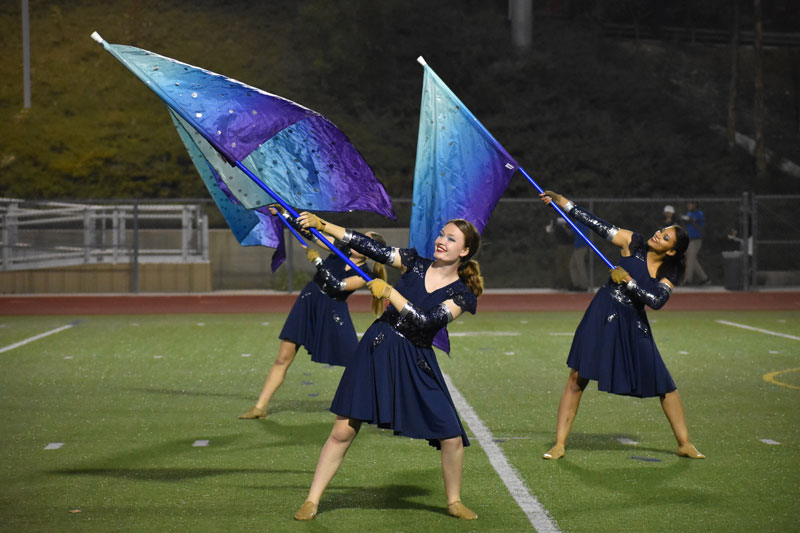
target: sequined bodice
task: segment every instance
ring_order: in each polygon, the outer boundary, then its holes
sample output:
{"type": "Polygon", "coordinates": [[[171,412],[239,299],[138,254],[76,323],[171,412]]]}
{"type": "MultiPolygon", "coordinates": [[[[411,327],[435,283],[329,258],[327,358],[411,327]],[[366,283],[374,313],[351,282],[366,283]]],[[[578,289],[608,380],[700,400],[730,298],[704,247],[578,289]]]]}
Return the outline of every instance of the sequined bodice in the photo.
{"type": "MultiPolygon", "coordinates": [[[[429,293],[425,288],[425,275],[433,260],[416,256],[415,250],[400,250],[402,260],[407,269],[395,285],[394,288],[421,311],[425,311],[443,302],[451,299],[465,311],[475,313],[478,299],[460,279],[429,293]]],[[[388,323],[399,333],[417,346],[430,347],[439,328],[423,330],[401,317],[398,310],[390,304],[379,320],[388,323]]]]}

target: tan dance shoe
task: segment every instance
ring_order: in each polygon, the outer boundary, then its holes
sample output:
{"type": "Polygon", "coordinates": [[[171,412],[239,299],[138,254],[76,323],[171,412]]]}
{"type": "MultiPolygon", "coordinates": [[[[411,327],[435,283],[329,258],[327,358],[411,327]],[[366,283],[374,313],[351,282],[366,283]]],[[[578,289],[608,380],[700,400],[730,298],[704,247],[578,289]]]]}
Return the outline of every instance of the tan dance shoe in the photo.
{"type": "Polygon", "coordinates": [[[266,409],[257,407],[258,406],[253,406],[252,408],[242,415],[238,416],[238,419],[262,419],[266,417],[266,409]]]}
{"type": "Polygon", "coordinates": [[[454,517],[465,520],[474,520],[478,518],[477,514],[468,508],[460,501],[453,502],[455,503],[448,504],[447,509],[448,514],[454,517]]]}
{"type": "Polygon", "coordinates": [[[300,521],[309,521],[314,519],[318,512],[318,505],[317,505],[310,501],[306,501],[294,515],[294,519],[300,521]]]}
{"type": "Polygon", "coordinates": [[[547,452],[543,454],[543,458],[549,460],[555,459],[559,459],[565,455],[565,446],[555,445],[547,452]]]}
{"type": "Polygon", "coordinates": [[[678,453],[679,457],[686,457],[692,459],[705,459],[706,457],[696,449],[694,445],[689,444],[679,448],[678,453]]]}

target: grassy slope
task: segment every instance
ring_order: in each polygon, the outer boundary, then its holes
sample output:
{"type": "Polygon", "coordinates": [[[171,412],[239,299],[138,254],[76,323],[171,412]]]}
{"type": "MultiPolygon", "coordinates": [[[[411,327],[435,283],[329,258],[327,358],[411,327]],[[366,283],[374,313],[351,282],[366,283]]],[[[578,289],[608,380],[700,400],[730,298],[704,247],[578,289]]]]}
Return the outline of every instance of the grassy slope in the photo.
{"type": "MultiPolygon", "coordinates": [[[[419,101],[420,73],[414,58],[421,53],[520,162],[546,180],[557,180],[562,188],[597,195],[658,195],[732,193],[751,188],[765,192],[790,191],[794,181],[773,173],[765,183],[752,183],[749,156],[727,154],[723,141],[707,126],[723,123],[726,83],[724,50],[628,47],[600,39],[593,29],[561,20],[537,18],[535,49],[521,58],[510,48],[504,5],[479,2],[451,4],[360,2],[346,6],[325,2],[196,2],[192,4],[140,0],[109,5],[102,2],[31,2],[33,109],[21,113],[19,6],[10,2],[0,9],[1,43],[6,53],[0,63],[0,189],[5,195],[28,197],[206,197],[160,102],[87,36],[96,29],[110,42],[135,45],[219,72],[298,101],[327,115],[351,137],[394,196],[410,196],[419,101]]],[[[776,89],[791,72],[778,59],[768,65],[769,110],[779,117],[790,117],[791,92],[776,89]]],[[[792,148],[797,132],[776,123],[766,134],[792,148]]],[[[529,187],[518,179],[509,194],[529,195],[529,187]]]]}

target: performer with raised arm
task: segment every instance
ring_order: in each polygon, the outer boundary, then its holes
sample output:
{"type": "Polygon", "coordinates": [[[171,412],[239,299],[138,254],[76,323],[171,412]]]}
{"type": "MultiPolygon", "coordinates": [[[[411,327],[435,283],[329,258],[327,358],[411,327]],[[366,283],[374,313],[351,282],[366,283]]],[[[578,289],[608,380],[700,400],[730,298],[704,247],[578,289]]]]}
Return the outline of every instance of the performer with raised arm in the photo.
{"type": "Polygon", "coordinates": [[[596,380],[600,391],[644,398],[658,396],[677,441],[679,456],[700,459],[705,458],[690,441],[681,399],[675,384],[656,347],[644,306],[657,310],[666,303],[685,268],[685,254],[689,240],[686,230],[676,225],[660,229],[648,240],[638,233],[619,228],[599,218],[557,193],[545,190],[540,196],[544,204],[554,202],[574,220],[579,221],[621,249],[620,265],[611,270],[610,281],[598,290],[576,330],[567,362],[570,372],[558,409],[555,445],[543,455],[546,460],[564,457],[566,441],[576,415],[583,392],[590,380],[596,380]]]}
{"type": "Polygon", "coordinates": [[[315,517],[323,493],[334,476],[364,421],[391,430],[396,434],[426,440],[440,451],[448,514],[463,519],[476,519],[477,515],[461,503],[460,494],[464,449],[469,443],[431,346],[435,334],[464,311],[475,314],[478,298],[483,290],[483,281],[478,263],[473,258],[480,246],[480,237],[474,226],[466,220],[456,219],[445,224],[436,240],[433,259],[420,257],[415,249],[400,249],[388,247],[366,236],[322,220],[312,213],[303,212],[298,219],[303,227],[314,227],[348,244],[352,249],[378,262],[393,266],[403,272],[394,288],[382,280],[372,280],[368,285],[374,296],[387,297],[391,305],[366,331],[342,377],[331,407],[336,417],[331,433],[321,451],[312,483],[305,502],[293,517],[298,520],[310,520],[315,517]]]}
{"type": "MultiPolygon", "coordinates": [[[[279,337],[281,341],[278,355],[268,374],[256,404],[237,418],[242,419],[260,419],[266,417],[268,405],[272,397],[283,382],[300,346],[304,346],[311,356],[312,361],[329,365],[346,366],[356,347],[358,340],[346,300],[353,292],[366,284],[363,278],[353,273],[349,266],[333,252],[324,261],[317,251],[309,246],[307,250],[307,259],[316,266],[316,274],[300,293],[287,318],[279,337]]],[[[342,244],[338,247],[350,256],[353,262],[360,267],[367,261],[364,255],[342,244]]],[[[387,280],[385,265],[376,262],[373,266],[373,275],[376,279],[387,280]]],[[[377,316],[382,312],[386,301],[373,296],[372,310],[377,316]]],[[[298,229],[297,221],[279,207],[281,216],[298,229]]],[[[373,232],[369,236],[377,242],[385,243],[383,236],[373,232]]],[[[309,232],[302,231],[307,239],[321,246],[309,232]]],[[[275,208],[270,208],[273,215],[279,213],[275,208]]]]}

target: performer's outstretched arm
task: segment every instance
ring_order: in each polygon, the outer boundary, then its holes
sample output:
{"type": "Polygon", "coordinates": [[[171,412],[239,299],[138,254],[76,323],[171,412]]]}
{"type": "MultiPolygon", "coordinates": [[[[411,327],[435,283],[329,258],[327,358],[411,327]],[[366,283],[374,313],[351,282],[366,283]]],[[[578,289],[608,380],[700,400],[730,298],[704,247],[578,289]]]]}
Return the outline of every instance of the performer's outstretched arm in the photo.
{"type": "Polygon", "coordinates": [[[313,227],[330,235],[348,244],[351,248],[377,262],[399,268],[403,267],[398,249],[378,242],[356,231],[347,229],[323,220],[311,212],[301,212],[298,221],[303,228],[313,227]]]}
{"type": "Polygon", "coordinates": [[[548,204],[553,201],[568,215],[575,220],[583,224],[605,239],[611,242],[622,249],[622,256],[628,255],[628,245],[630,244],[633,233],[629,230],[620,228],[598,217],[589,211],[577,205],[562,195],[549,190],[539,195],[543,201],[548,204]]]}

